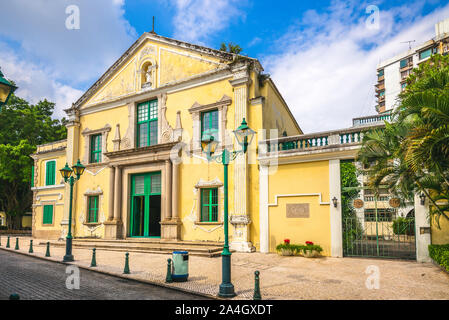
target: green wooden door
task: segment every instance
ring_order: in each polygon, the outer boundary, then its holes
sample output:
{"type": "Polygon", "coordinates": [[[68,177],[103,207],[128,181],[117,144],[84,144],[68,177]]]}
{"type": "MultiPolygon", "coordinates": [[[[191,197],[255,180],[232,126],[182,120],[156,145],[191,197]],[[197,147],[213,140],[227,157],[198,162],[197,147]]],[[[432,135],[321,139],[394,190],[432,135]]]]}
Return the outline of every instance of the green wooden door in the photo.
{"type": "Polygon", "coordinates": [[[154,173],[149,173],[133,175],[132,177],[131,200],[131,208],[129,233],[131,237],[160,237],[161,203],[161,175],[159,171],[154,173]]]}

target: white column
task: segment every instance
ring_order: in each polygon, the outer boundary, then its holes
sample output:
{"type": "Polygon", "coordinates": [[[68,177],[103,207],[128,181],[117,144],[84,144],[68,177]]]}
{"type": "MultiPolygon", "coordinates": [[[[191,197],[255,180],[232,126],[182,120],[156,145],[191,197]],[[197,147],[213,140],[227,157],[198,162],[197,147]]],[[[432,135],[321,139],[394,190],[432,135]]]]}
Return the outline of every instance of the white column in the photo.
{"type": "Polygon", "coordinates": [[[431,244],[431,236],[429,228],[431,227],[427,219],[428,205],[428,199],[426,198],[424,205],[421,205],[420,200],[419,194],[416,194],[414,199],[415,217],[415,226],[416,248],[416,257],[418,262],[429,262],[431,261],[428,250],[428,245],[431,244]],[[421,228],[427,228],[422,231],[428,230],[421,235],[421,228]]]}
{"type": "Polygon", "coordinates": [[[339,159],[335,160],[329,160],[329,186],[330,208],[331,241],[331,257],[343,257],[343,253],[342,226],[342,219],[341,196],[341,190],[340,167],[340,160],[339,159]],[[337,207],[334,206],[332,199],[335,197],[338,201],[337,207]]]}
{"type": "Polygon", "coordinates": [[[268,189],[268,167],[261,164],[259,174],[259,207],[260,215],[259,213],[260,233],[260,253],[269,253],[269,225],[268,196],[269,198],[268,189]]]}

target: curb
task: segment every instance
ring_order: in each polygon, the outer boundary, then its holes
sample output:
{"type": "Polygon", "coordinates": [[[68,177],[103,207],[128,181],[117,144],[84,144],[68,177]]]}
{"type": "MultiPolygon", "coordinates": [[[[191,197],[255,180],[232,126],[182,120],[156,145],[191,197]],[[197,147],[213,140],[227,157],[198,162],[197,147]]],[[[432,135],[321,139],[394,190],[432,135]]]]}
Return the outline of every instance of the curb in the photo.
{"type": "Polygon", "coordinates": [[[229,300],[220,297],[207,294],[187,289],[172,286],[165,284],[142,279],[137,279],[125,276],[120,274],[116,274],[111,272],[87,267],[78,265],[75,263],[71,263],[55,260],[49,259],[45,257],[36,256],[28,253],[0,247],[0,250],[7,251],[7,252],[16,253],[33,258],[65,265],[73,265],[85,270],[107,275],[136,282],[148,284],[160,287],[183,292],[217,300],[229,300]]]}

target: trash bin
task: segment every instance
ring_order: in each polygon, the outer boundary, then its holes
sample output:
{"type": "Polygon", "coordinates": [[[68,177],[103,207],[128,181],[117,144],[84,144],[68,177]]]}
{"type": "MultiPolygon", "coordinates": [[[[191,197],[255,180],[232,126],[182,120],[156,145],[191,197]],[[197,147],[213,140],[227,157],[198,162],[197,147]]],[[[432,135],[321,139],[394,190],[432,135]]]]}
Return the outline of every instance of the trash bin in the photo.
{"type": "Polygon", "coordinates": [[[188,277],[188,264],[189,256],[187,251],[176,251],[172,253],[174,254],[172,259],[173,263],[172,280],[178,282],[183,282],[187,281],[188,277]]]}

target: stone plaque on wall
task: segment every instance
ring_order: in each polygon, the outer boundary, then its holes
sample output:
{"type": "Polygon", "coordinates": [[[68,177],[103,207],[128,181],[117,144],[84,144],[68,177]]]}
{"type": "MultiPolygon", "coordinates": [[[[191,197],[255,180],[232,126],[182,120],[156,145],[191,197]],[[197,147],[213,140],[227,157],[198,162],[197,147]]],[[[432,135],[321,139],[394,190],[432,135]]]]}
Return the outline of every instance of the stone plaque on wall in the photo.
{"type": "Polygon", "coordinates": [[[286,217],[289,218],[308,218],[310,217],[310,213],[309,204],[307,203],[305,204],[287,204],[286,207],[286,217]]]}

